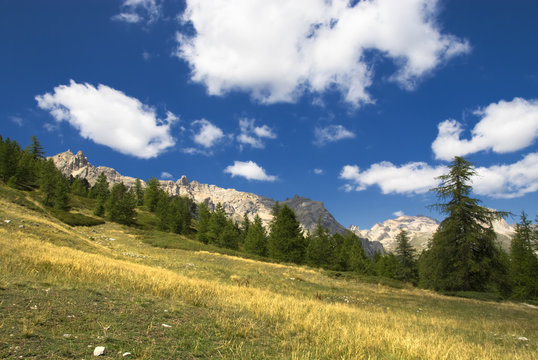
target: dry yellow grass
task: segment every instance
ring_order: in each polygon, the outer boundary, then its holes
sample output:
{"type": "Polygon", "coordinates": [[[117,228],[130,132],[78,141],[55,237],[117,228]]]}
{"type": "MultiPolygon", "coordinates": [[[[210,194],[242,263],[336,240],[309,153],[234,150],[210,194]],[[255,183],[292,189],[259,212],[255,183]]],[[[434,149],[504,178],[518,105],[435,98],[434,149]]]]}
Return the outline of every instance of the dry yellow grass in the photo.
{"type": "MultiPolygon", "coordinates": [[[[274,330],[274,345],[284,348],[291,359],[536,359],[538,310],[521,304],[505,303],[498,304],[444,297],[433,293],[414,289],[394,289],[372,284],[361,284],[330,279],[312,269],[266,263],[203,252],[171,251],[140,246],[137,240],[117,227],[110,228],[119,238],[109,246],[92,241],[79,230],[69,228],[31,214],[22,214],[14,207],[2,202],[3,214],[40,224],[41,229],[49,228],[50,234],[5,226],[0,226],[0,269],[4,282],[12,274],[44,280],[52,284],[98,284],[175,300],[203,307],[222,309],[222,316],[216,321],[223,327],[240,336],[253,332],[257,325],[252,319],[269,324],[274,330]],[[317,298],[313,293],[304,290],[288,278],[298,274],[304,278],[303,282],[333,289],[338,297],[343,291],[350,296],[337,301],[317,298]],[[55,235],[56,231],[87,244],[79,249],[52,243],[46,238],[55,235]],[[233,273],[235,265],[238,274],[230,276],[206,276],[210,269],[222,268],[233,273]],[[120,252],[133,248],[147,258],[121,258],[120,252]],[[226,313],[245,314],[245,318],[227,317],[226,313]],[[182,265],[187,261],[198,263],[191,267],[182,265]],[[281,288],[276,285],[278,281],[285,283],[281,288]],[[529,341],[517,340],[524,335],[529,341]],[[273,285],[264,286],[263,279],[273,285]],[[86,247],[94,247],[94,251],[87,251],[86,247]],[[199,272],[209,262],[208,268],[199,272]],[[243,281],[250,276],[251,281],[243,281]]],[[[241,357],[241,348],[236,348],[237,357],[241,357]]]]}

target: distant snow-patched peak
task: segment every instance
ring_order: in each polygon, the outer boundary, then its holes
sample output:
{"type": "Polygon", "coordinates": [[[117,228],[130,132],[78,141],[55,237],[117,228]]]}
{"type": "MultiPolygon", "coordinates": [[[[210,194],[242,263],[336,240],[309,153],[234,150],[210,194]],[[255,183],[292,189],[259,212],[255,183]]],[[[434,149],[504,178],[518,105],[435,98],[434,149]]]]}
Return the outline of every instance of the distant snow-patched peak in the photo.
{"type": "MultiPolygon", "coordinates": [[[[412,216],[404,215],[393,219],[389,219],[381,223],[377,223],[370,229],[361,229],[353,224],[349,229],[359,236],[366,238],[371,241],[379,241],[387,252],[392,252],[396,249],[397,243],[396,238],[401,229],[406,230],[409,236],[411,245],[419,251],[425,249],[429,241],[439,226],[439,222],[432,218],[425,216],[412,216]]],[[[494,229],[497,234],[498,240],[505,249],[509,249],[510,239],[514,233],[514,226],[509,224],[503,219],[493,222],[494,229]]]]}

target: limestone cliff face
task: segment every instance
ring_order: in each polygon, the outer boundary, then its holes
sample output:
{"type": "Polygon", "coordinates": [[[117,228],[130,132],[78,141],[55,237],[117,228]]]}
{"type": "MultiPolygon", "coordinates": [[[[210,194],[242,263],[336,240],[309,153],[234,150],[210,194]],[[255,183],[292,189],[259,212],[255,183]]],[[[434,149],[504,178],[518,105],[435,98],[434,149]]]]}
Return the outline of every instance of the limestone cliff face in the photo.
{"type": "MultiPolygon", "coordinates": [[[[187,197],[192,199],[197,203],[205,202],[211,210],[220,202],[223,206],[228,216],[232,217],[236,221],[241,221],[245,212],[252,220],[257,213],[266,226],[272,219],[272,209],[274,204],[273,200],[259,195],[237,191],[233,189],[226,189],[218,187],[214,185],[202,184],[195,181],[189,182],[187,178],[184,176],[176,182],[169,180],[160,180],[161,187],[169,194],[187,197]]],[[[111,185],[122,182],[128,187],[134,186],[136,178],[121,175],[115,170],[111,168],[102,166],[96,167],[89,163],[81,150],[75,155],[69,150],[51,157],[57,168],[61,170],[64,175],[76,177],[86,178],[91,185],[94,185],[99,175],[103,172],[111,185]]],[[[146,186],[145,182],[141,179],[142,187],[146,186]]]]}
{"type": "MultiPolygon", "coordinates": [[[[272,219],[272,210],[275,204],[273,199],[250,193],[242,192],[232,189],[225,189],[214,185],[202,184],[196,181],[189,181],[186,176],[182,176],[178,181],[160,180],[161,187],[169,194],[191,198],[197,203],[206,203],[211,210],[220,202],[228,216],[238,222],[242,221],[245,212],[252,221],[257,213],[262,220],[263,224],[267,227],[272,219]]],[[[57,167],[67,176],[86,178],[91,185],[95,184],[99,175],[103,172],[111,185],[122,182],[129,187],[133,186],[136,180],[135,178],[122,175],[112,168],[102,166],[96,167],[91,164],[81,151],[75,155],[69,150],[51,157],[57,167]]],[[[319,218],[324,227],[328,228],[331,233],[343,233],[347,231],[325,208],[321,202],[296,196],[282,202],[294,210],[300,223],[305,231],[313,232],[319,218]]],[[[374,252],[383,252],[383,246],[378,242],[372,242],[362,238],[362,245],[368,255],[373,256],[374,252]]],[[[141,180],[142,186],[146,186],[145,182],[141,180]]]]}
{"type": "MultiPolygon", "coordinates": [[[[393,252],[396,248],[397,244],[396,237],[399,233],[401,228],[408,231],[411,245],[419,252],[426,248],[428,242],[432,237],[439,225],[436,220],[425,216],[401,216],[394,219],[389,219],[382,223],[377,223],[370,229],[361,230],[356,226],[351,225],[350,230],[360,237],[364,237],[371,241],[379,241],[387,252],[393,252]]],[[[514,233],[514,226],[508,224],[503,220],[493,222],[494,229],[497,234],[497,238],[503,248],[508,249],[510,245],[510,240],[514,233]]]]}

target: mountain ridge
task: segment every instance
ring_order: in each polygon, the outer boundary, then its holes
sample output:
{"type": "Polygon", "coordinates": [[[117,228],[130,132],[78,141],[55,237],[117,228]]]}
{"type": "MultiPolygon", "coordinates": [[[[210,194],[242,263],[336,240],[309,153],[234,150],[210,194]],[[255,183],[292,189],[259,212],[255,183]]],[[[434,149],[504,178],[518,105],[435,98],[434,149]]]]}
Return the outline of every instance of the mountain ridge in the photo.
{"type": "MultiPolygon", "coordinates": [[[[196,181],[189,181],[186,176],[182,176],[178,181],[167,180],[159,180],[162,189],[171,195],[188,197],[197,203],[206,203],[210,209],[214,209],[217,203],[221,203],[227,215],[237,222],[241,222],[245,213],[252,220],[257,213],[262,220],[263,224],[267,227],[273,218],[272,211],[276,201],[270,198],[252,193],[242,192],[232,188],[228,189],[209,184],[203,184],[196,181]]],[[[129,188],[135,185],[136,178],[122,175],[114,169],[106,166],[95,166],[90,163],[82,151],[73,154],[72,150],[68,150],[50,157],[58,169],[66,176],[85,178],[91,185],[95,184],[99,175],[103,172],[110,184],[123,182],[129,188]]],[[[333,234],[338,233],[343,234],[349,230],[337,222],[330,212],[324,207],[323,203],[296,195],[280,202],[289,206],[295,213],[304,230],[311,233],[315,230],[318,220],[333,234]]],[[[383,247],[380,242],[372,242],[365,238],[361,238],[362,245],[368,255],[372,257],[375,252],[384,252],[383,247]]],[[[140,180],[144,188],[146,184],[144,180],[140,180]]]]}
{"type": "MultiPolygon", "coordinates": [[[[392,219],[388,219],[383,222],[377,223],[369,229],[361,229],[357,226],[351,225],[349,229],[351,231],[361,238],[365,238],[371,241],[379,241],[387,252],[392,252],[396,249],[397,243],[396,237],[401,229],[407,230],[409,236],[411,245],[419,252],[426,248],[427,244],[437,229],[440,223],[436,220],[430,217],[422,215],[414,216],[405,215],[392,219]]],[[[503,219],[494,222],[493,227],[497,235],[497,240],[506,251],[510,246],[510,240],[514,233],[515,229],[514,225],[510,225],[503,219]]]]}

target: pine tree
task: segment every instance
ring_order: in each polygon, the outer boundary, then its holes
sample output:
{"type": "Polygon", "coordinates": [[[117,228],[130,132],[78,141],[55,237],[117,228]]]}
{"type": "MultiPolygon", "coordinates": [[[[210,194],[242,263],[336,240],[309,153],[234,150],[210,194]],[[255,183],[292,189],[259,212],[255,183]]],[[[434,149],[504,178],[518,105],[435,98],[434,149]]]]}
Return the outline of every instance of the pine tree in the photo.
{"type": "Polygon", "coordinates": [[[68,181],[57,168],[55,168],[54,183],[54,189],[53,204],[54,208],[61,210],[67,210],[69,206],[69,183],[68,181]]]}
{"type": "Polygon", "coordinates": [[[144,204],[150,212],[155,212],[159,198],[160,183],[154,176],[148,180],[146,188],[144,192],[144,204]]]}
{"type": "Polygon", "coordinates": [[[218,245],[221,233],[226,225],[227,221],[225,212],[223,207],[220,202],[216,206],[214,211],[211,215],[208,226],[208,231],[207,235],[209,243],[218,245]]]}
{"type": "Polygon", "coordinates": [[[253,223],[249,226],[246,238],[244,244],[244,250],[249,253],[254,254],[261,256],[267,256],[267,237],[265,229],[263,226],[261,218],[256,213],[253,223]]]}
{"type": "Polygon", "coordinates": [[[31,136],[31,143],[29,147],[28,148],[29,152],[34,158],[35,159],[43,159],[45,154],[44,150],[41,144],[38,140],[36,136],[31,136]]]}
{"type": "Polygon", "coordinates": [[[243,216],[243,220],[241,224],[240,231],[240,242],[243,243],[244,243],[245,240],[248,233],[249,228],[251,225],[251,223],[247,213],[245,212],[243,216]]]}
{"type": "Polygon", "coordinates": [[[198,224],[196,237],[198,241],[207,244],[209,241],[208,235],[209,229],[209,224],[211,217],[211,213],[205,203],[201,203],[198,208],[198,224]]]}
{"type": "Polygon", "coordinates": [[[39,175],[39,183],[40,189],[43,195],[43,204],[46,206],[54,206],[55,188],[56,190],[57,169],[54,164],[50,159],[41,163],[39,175]]]}
{"type": "Polygon", "coordinates": [[[318,219],[317,227],[314,232],[309,238],[305,256],[308,265],[328,268],[335,264],[335,251],[336,245],[332,236],[330,236],[329,231],[321,225],[321,221],[318,219]]]}
{"type": "Polygon", "coordinates": [[[118,184],[114,184],[110,191],[110,195],[109,195],[105,206],[107,218],[112,221],[127,225],[134,223],[136,214],[135,210],[136,204],[136,200],[133,194],[129,192],[127,188],[122,182],[118,184]]]}
{"type": "Polygon", "coordinates": [[[87,189],[81,179],[77,176],[71,184],[70,189],[71,189],[71,193],[75,195],[85,197],[89,194],[87,194],[87,189]]]}
{"type": "Polygon", "coordinates": [[[270,225],[270,234],[268,240],[268,256],[281,261],[285,261],[297,263],[302,263],[304,259],[306,247],[306,242],[303,236],[301,228],[292,209],[285,205],[280,208],[277,202],[274,208],[279,211],[273,211],[276,215],[270,225]]]}
{"type": "Polygon", "coordinates": [[[400,274],[401,269],[401,265],[399,260],[395,254],[389,253],[388,254],[380,255],[374,257],[375,261],[375,271],[377,275],[394,279],[398,279],[400,274]]]}
{"type": "Polygon", "coordinates": [[[228,219],[219,236],[218,242],[219,246],[231,249],[238,249],[239,241],[239,237],[240,235],[236,226],[232,220],[228,219]]]}
{"type": "Polygon", "coordinates": [[[496,244],[496,236],[492,228],[493,220],[501,218],[505,213],[490,210],[479,205],[479,200],[470,197],[471,189],[470,181],[475,174],[472,164],[461,157],[456,157],[449,166],[449,173],[439,177],[441,185],[434,189],[439,199],[446,202],[440,203],[432,206],[449,216],[443,220],[431,241],[428,249],[424,252],[420,262],[420,281],[422,286],[439,290],[448,290],[479,291],[492,290],[496,285],[495,276],[501,278],[506,272],[502,251],[496,244]]]}
{"type": "Polygon", "coordinates": [[[136,178],[134,186],[134,194],[136,198],[137,202],[137,206],[142,206],[144,203],[144,190],[142,187],[141,180],[138,178],[136,178]]]}
{"type": "Polygon", "coordinates": [[[374,270],[372,261],[368,257],[365,252],[360,239],[356,235],[349,231],[343,236],[343,244],[341,249],[341,253],[340,258],[345,260],[344,264],[346,264],[346,270],[353,271],[362,274],[367,274],[369,275],[374,274],[374,270]]]}
{"type": "Polygon", "coordinates": [[[109,184],[107,179],[104,173],[100,173],[96,182],[92,188],[90,192],[91,197],[96,199],[96,204],[94,210],[94,214],[98,216],[103,216],[105,212],[105,204],[107,199],[109,195],[109,184]]]}
{"type": "Polygon", "coordinates": [[[516,232],[511,242],[510,255],[510,276],[513,284],[512,297],[519,299],[534,299],[538,298],[538,257],[534,251],[533,244],[534,237],[536,236],[532,228],[532,222],[528,220],[527,216],[523,211],[520,222],[516,226],[516,232]]]}
{"type": "Polygon", "coordinates": [[[398,279],[401,280],[416,283],[418,279],[418,270],[415,258],[416,251],[411,245],[409,240],[409,236],[407,231],[402,228],[396,238],[397,242],[397,247],[395,253],[397,257],[400,262],[401,267],[401,271],[398,276],[398,279]]]}

